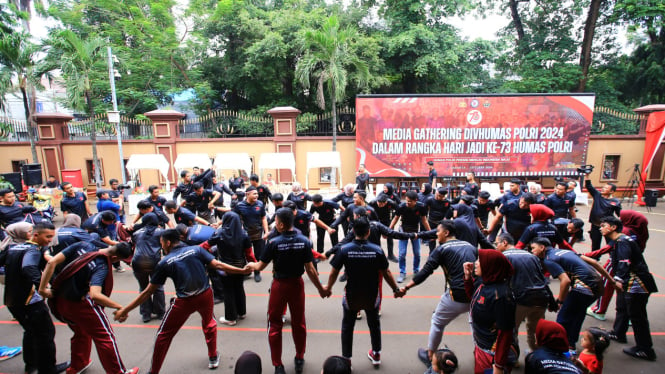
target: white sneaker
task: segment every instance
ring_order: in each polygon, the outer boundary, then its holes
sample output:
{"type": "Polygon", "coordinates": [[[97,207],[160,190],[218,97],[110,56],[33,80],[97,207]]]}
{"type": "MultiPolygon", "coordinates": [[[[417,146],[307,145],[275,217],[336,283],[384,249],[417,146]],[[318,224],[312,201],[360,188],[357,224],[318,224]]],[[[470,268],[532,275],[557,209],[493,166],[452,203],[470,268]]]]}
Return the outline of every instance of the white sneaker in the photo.
{"type": "Polygon", "coordinates": [[[220,317],[219,320],[220,323],[230,326],[234,326],[238,323],[237,322],[236,320],[227,320],[223,317],[220,317]]]}

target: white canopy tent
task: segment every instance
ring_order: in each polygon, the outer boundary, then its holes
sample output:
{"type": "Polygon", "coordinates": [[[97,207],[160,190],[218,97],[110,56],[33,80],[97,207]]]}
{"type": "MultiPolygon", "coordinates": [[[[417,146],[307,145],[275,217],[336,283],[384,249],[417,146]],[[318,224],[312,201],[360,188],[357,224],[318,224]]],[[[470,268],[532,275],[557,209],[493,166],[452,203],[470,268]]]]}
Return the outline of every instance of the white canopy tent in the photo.
{"type": "Polygon", "coordinates": [[[286,169],[291,170],[294,181],[296,173],[295,158],[293,153],[288,152],[286,153],[261,153],[258,165],[259,171],[262,175],[262,171],[266,169],[286,169]]]}
{"type": "Polygon", "coordinates": [[[342,186],[341,165],[341,158],[339,152],[308,152],[307,155],[306,187],[308,188],[309,177],[309,173],[310,169],[315,168],[320,168],[327,167],[336,168],[337,170],[336,174],[339,179],[339,183],[338,186],[342,186]]]}
{"type": "Polygon", "coordinates": [[[132,154],[126,164],[126,168],[134,179],[140,170],[159,170],[165,180],[166,191],[170,191],[170,184],[168,176],[170,165],[166,158],[160,154],[132,154]]]}
{"type": "Polygon", "coordinates": [[[251,175],[252,165],[252,161],[248,153],[217,153],[214,162],[214,166],[216,170],[233,170],[240,169],[245,170],[248,176],[251,175]]]}
{"type": "Polygon", "coordinates": [[[213,165],[208,154],[202,153],[184,153],[178,155],[174,163],[174,167],[178,172],[178,173],[182,170],[195,167],[198,167],[203,170],[209,169],[213,165]]]}

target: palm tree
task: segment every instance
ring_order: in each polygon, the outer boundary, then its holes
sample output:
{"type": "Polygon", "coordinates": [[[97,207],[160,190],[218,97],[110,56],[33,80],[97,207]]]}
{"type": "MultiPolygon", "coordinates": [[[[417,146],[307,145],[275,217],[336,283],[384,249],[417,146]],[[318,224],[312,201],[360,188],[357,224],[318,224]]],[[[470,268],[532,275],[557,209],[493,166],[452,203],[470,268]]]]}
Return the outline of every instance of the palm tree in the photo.
{"type": "Polygon", "coordinates": [[[55,66],[59,67],[65,80],[65,84],[67,95],[67,102],[71,108],[85,112],[89,116],[91,123],[91,134],[93,163],[97,188],[101,187],[100,165],[97,153],[96,142],[96,127],[94,117],[94,108],[92,100],[92,89],[90,75],[95,70],[95,65],[104,62],[103,54],[106,41],[98,36],[90,36],[83,39],[71,30],[57,30],[52,33],[47,41],[48,49],[47,61],[55,66]]]}
{"type": "MultiPolygon", "coordinates": [[[[296,75],[303,86],[309,90],[311,80],[317,80],[317,101],[321,109],[325,110],[326,106],[325,101],[324,90],[327,86],[332,113],[332,126],[333,134],[332,151],[336,151],[337,135],[337,117],[336,106],[339,101],[343,100],[351,73],[353,73],[353,79],[358,87],[367,87],[370,77],[368,65],[360,58],[354,48],[354,42],[358,35],[357,30],[352,28],[341,28],[337,16],[328,17],[320,30],[308,30],[304,36],[304,55],[298,62],[296,68],[296,75]]],[[[335,188],[336,172],[333,167],[331,177],[331,186],[335,188]]]]}
{"type": "Polygon", "coordinates": [[[36,132],[31,108],[34,108],[34,104],[30,106],[30,102],[36,98],[28,92],[35,92],[35,88],[41,88],[41,78],[48,73],[48,69],[44,70],[36,61],[37,55],[40,51],[41,47],[29,41],[29,34],[18,32],[3,34],[0,38],[0,60],[4,66],[2,68],[4,77],[16,77],[22,97],[27,126],[29,140],[31,147],[31,152],[33,163],[39,163],[36,148],[36,132]]]}

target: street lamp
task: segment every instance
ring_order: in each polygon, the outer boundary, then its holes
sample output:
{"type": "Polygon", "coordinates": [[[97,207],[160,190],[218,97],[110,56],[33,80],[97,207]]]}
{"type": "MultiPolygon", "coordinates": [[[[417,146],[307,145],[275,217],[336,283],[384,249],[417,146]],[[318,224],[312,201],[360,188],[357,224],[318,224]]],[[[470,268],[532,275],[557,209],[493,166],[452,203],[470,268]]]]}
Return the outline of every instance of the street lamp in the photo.
{"type": "Polygon", "coordinates": [[[120,166],[120,170],[122,178],[122,183],[123,185],[127,183],[126,179],[122,145],[122,138],[120,126],[120,114],[118,110],[115,86],[115,78],[120,76],[118,72],[114,68],[114,60],[115,56],[113,56],[111,47],[107,47],[108,57],[109,78],[112,96],[113,111],[107,111],[108,119],[109,123],[115,124],[117,137],[120,166]]]}

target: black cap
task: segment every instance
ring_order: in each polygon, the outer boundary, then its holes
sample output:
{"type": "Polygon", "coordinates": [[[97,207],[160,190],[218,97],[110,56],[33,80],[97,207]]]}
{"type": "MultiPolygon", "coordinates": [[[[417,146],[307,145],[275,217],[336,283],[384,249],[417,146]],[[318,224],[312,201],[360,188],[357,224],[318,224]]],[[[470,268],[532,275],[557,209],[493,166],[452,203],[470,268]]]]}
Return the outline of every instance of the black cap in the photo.
{"type": "Polygon", "coordinates": [[[375,199],[379,202],[383,202],[382,203],[387,201],[387,196],[383,194],[381,194],[375,199]]]}

